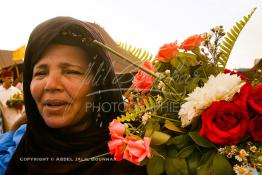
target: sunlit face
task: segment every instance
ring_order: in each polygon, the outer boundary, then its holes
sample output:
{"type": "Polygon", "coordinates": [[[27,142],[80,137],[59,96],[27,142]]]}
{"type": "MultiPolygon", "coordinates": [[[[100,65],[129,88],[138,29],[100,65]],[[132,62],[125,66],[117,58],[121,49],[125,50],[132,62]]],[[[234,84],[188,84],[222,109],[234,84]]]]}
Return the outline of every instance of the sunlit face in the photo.
{"type": "Polygon", "coordinates": [[[91,75],[84,76],[88,66],[85,52],[81,49],[77,47],[65,45],[55,44],[47,48],[47,49],[41,58],[36,64],[33,69],[33,77],[30,85],[30,89],[39,111],[47,125],[52,128],[70,128],[85,127],[89,125],[90,119],[86,118],[86,110],[85,106],[88,101],[87,94],[91,92],[91,86],[87,81],[91,75]]]}

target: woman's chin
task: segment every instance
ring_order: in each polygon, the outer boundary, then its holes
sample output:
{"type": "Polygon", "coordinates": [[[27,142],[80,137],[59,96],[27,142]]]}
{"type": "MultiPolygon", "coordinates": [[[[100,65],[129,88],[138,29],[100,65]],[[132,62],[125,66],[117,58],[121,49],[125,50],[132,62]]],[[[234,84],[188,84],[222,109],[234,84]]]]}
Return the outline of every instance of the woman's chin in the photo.
{"type": "Polygon", "coordinates": [[[70,122],[67,121],[65,116],[61,117],[51,116],[53,117],[44,117],[44,120],[47,126],[51,128],[63,128],[68,126],[70,122]]]}

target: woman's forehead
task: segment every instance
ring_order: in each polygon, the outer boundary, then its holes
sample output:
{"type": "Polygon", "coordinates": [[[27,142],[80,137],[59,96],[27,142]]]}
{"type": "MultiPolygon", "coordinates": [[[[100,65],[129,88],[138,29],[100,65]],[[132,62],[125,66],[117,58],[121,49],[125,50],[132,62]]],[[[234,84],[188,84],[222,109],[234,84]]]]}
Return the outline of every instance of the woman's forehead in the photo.
{"type": "Polygon", "coordinates": [[[74,65],[82,67],[80,66],[85,66],[87,63],[87,54],[81,48],[74,46],[58,44],[54,44],[50,46],[49,46],[36,64],[35,66],[38,66],[44,64],[61,64],[61,66],[67,66],[74,65]]]}
{"type": "Polygon", "coordinates": [[[75,55],[84,56],[85,58],[86,54],[85,51],[81,48],[77,46],[72,45],[60,44],[52,44],[50,45],[46,48],[46,49],[43,54],[43,56],[48,54],[49,55],[64,55],[66,54],[71,55],[75,55]]]}

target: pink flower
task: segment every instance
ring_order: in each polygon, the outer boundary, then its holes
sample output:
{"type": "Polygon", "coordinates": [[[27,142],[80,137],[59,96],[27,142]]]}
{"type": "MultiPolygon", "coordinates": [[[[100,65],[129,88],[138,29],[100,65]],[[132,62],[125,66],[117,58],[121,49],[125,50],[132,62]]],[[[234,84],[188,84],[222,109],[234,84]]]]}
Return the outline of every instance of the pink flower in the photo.
{"type": "MultiPolygon", "coordinates": [[[[148,74],[143,71],[138,71],[138,72],[135,76],[133,81],[134,89],[139,92],[146,93],[151,89],[153,85],[154,79],[151,75],[148,74]]],[[[153,71],[153,66],[149,60],[146,60],[143,65],[143,67],[150,71],[153,71]]]]}
{"type": "Polygon", "coordinates": [[[152,64],[149,60],[145,60],[143,64],[143,67],[149,70],[149,71],[153,71],[154,68],[152,64]]]}
{"type": "Polygon", "coordinates": [[[177,45],[177,41],[175,42],[166,44],[160,47],[159,51],[156,57],[157,57],[158,60],[164,62],[169,62],[172,58],[176,56],[178,51],[179,46],[177,45]]]}
{"type": "Polygon", "coordinates": [[[184,39],[184,42],[180,45],[180,49],[188,50],[192,50],[200,46],[201,42],[204,41],[204,38],[201,37],[201,35],[196,35],[198,34],[188,37],[185,41],[184,39]]]}
{"type": "Polygon", "coordinates": [[[132,140],[127,140],[127,144],[126,149],[125,149],[123,158],[137,165],[139,165],[141,161],[143,161],[146,157],[150,158],[151,157],[151,153],[149,145],[150,145],[150,138],[146,137],[145,136],[143,140],[136,140],[130,139],[132,140]]]}
{"type": "Polygon", "coordinates": [[[125,131],[125,126],[121,123],[115,119],[109,124],[109,130],[111,137],[112,140],[117,139],[123,138],[123,135],[125,131]]]}
{"type": "Polygon", "coordinates": [[[125,139],[115,139],[108,142],[108,144],[109,150],[111,155],[114,155],[115,160],[119,161],[123,159],[124,145],[125,147],[124,140],[125,139]]]}

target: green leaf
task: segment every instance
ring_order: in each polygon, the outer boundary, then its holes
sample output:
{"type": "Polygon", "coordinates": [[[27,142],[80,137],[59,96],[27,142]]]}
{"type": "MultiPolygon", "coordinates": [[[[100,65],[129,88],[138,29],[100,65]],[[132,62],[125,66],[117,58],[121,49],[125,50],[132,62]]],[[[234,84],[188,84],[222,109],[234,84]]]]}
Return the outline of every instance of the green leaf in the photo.
{"type": "Polygon", "coordinates": [[[168,153],[168,158],[177,158],[177,152],[178,154],[176,147],[174,146],[169,146],[168,149],[167,155],[168,153]]]}
{"type": "Polygon", "coordinates": [[[148,122],[146,125],[145,130],[145,137],[151,137],[152,134],[154,130],[152,122],[148,122]]]}
{"type": "Polygon", "coordinates": [[[180,59],[174,58],[172,59],[171,59],[170,63],[173,67],[178,68],[181,64],[182,63],[178,60],[180,59]]]}
{"type": "Polygon", "coordinates": [[[151,107],[155,105],[154,99],[150,96],[149,98],[149,102],[151,107]]]}
{"type": "Polygon", "coordinates": [[[238,34],[235,30],[231,29],[230,32],[236,39],[238,35],[238,34]]]}
{"type": "Polygon", "coordinates": [[[198,84],[201,79],[200,77],[193,77],[195,78],[191,78],[190,80],[187,84],[186,88],[188,92],[192,92],[198,85],[198,84]]]}
{"type": "Polygon", "coordinates": [[[199,175],[203,175],[212,174],[214,172],[213,167],[213,160],[216,153],[214,152],[216,151],[210,151],[206,153],[201,157],[201,159],[199,163],[200,166],[197,169],[197,174],[199,175]]]}
{"type": "Polygon", "coordinates": [[[191,155],[195,148],[195,145],[192,145],[188,146],[182,149],[178,152],[177,157],[181,158],[185,158],[191,155]]]}
{"type": "Polygon", "coordinates": [[[225,55],[230,52],[230,48],[229,50],[227,46],[226,47],[226,42],[222,42],[225,44],[220,46],[221,51],[223,51],[223,55],[225,55]]]}
{"type": "Polygon", "coordinates": [[[231,165],[225,157],[221,155],[217,154],[214,156],[213,163],[213,169],[216,175],[232,175],[234,174],[233,169],[231,165]]]}
{"type": "Polygon", "coordinates": [[[201,158],[199,163],[200,165],[204,164],[209,161],[211,164],[216,153],[216,151],[214,150],[210,150],[212,151],[209,151],[203,154],[201,158]]]}
{"type": "Polygon", "coordinates": [[[222,43],[219,47],[219,51],[222,51],[224,56],[218,58],[217,63],[219,63],[220,66],[221,64],[224,69],[229,58],[230,54],[237,39],[240,33],[244,27],[250,19],[255,11],[256,9],[257,8],[253,8],[251,12],[246,16],[242,17],[244,18],[237,22],[236,22],[234,26],[227,32],[221,43],[222,43]]]}
{"type": "Polygon", "coordinates": [[[160,126],[159,123],[155,122],[149,122],[146,124],[145,131],[145,137],[151,137],[151,136],[155,130],[160,130],[160,126]]]}
{"type": "Polygon", "coordinates": [[[167,175],[188,175],[188,169],[187,164],[185,160],[186,159],[174,158],[169,158],[165,160],[165,168],[167,175]]]}
{"type": "Polygon", "coordinates": [[[141,105],[135,105],[135,110],[134,108],[135,112],[136,113],[138,114],[142,112],[144,113],[145,111],[145,107],[141,105]]]}
{"type": "Polygon", "coordinates": [[[197,47],[193,49],[192,52],[197,55],[197,60],[200,61],[205,62],[203,63],[208,63],[209,60],[207,56],[206,58],[206,56],[201,54],[200,49],[201,48],[197,47]]]}
{"type": "Polygon", "coordinates": [[[165,169],[164,168],[164,159],[160,158],[162,157],[155,156],[154,157],[148,160],[147,167],[146,166],[147,170],[147,173],[150,175],[159,175],[163,173],[165,169]]]}
{"type": "Polygon", "coordinates": [[[149,102],[145,99],[143,99],[144,104],[145,104],[147,109],[151,108],[150,107],[150,106],[149,102]]]}
{"type": "Polygon", "coordinates": [[[224,37],[224,39],[226,42],[226,43],[230,44],[226,47],[228,47],[228,49],[232,49],[232,48],[234,44],[234,40],[233,42],[230,38],[229,40],[229,37],[224,37]]]}
{"type": "Polygon", "coordinates": [[[145,50],[141,48],[137,48],[131,45],[126,43],[121,42],[117,45],[128,52],[133,56],[137,58],[137,59],[142,61],[147,59],[151,61],[151,62],[155,61],[155,57],[152,54],[145,50]]]}
{"type": "Polygon", "coordinates": [[[197,55],[185,52],[178,52],[177,57],[179,58],[180,62],[181,62],[186,65],[190,66],[194,66],[199,64],[199,62],[197,60],[197,55]]]}
{"type": "Polygon", "coordinates": [[[216,146],[210,141],[206,138],[205,137],[201,137],[199,134],[199,132],[189,132],[189,134],[188,134],[197,145],[207,148],[216,148],[216,146]]]}
{"type": "Polygon", "coordinates": [[[187,134],[183,134],[185,135],[180,135],[172,138],[168,141],[167,145],[175,145],[179,150],[187,146],[192,144],[192,140],[190,138],[187,134]]]}
{"type": "Polygon", "coordinates": [[[198,168],[201,156],[201,153],[197,150],[195,149],[191,155],[186,159],[188,164],[188,167],[190,174],[197,174],[197,168],[198,168]]]}
{"type": "Polygon", "coordinates": [[[232,33],[232,34],[229,32],[227,32],[228,37],[232,40],[236,40],[237,39],[235,35],[232,33]]]}
{"type": "Polygon", "coordinates": [[[165,143],[170,139],[170,135],[167,134],[159,131],[154,131],[151,137],[151,144],[156,145],[161,145],[165,143]]]}
{"type": "Polygon", "coordinates": [[[163,126],[172,131],[183,133],[183,131],[181,130],[182,129],[177,126],[176,125],[175,123],[168,120],[165,120],[165,125],[163,126]]]}

